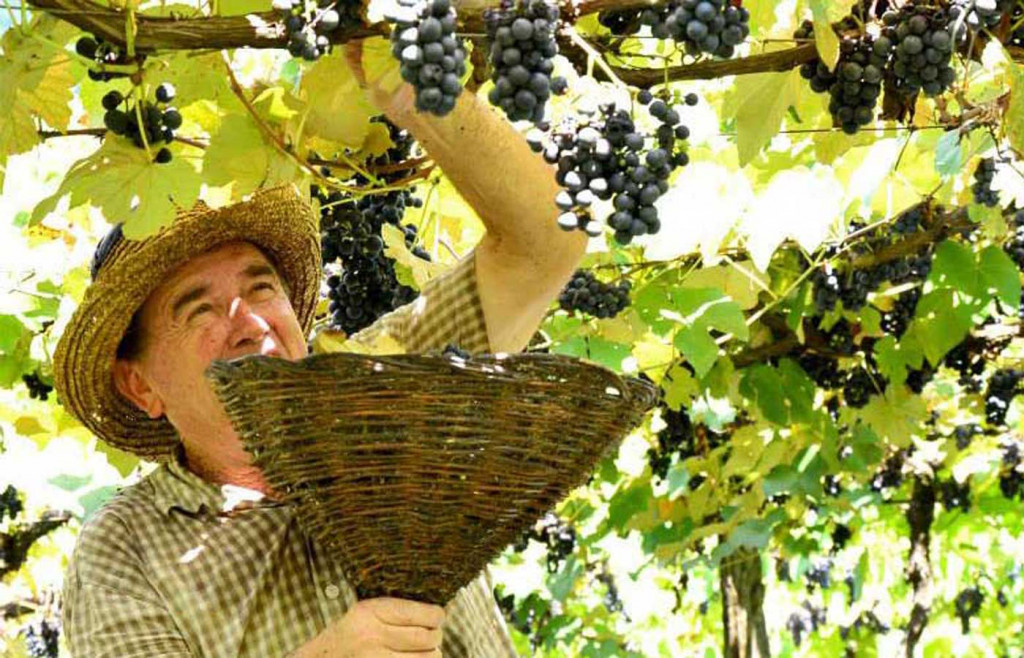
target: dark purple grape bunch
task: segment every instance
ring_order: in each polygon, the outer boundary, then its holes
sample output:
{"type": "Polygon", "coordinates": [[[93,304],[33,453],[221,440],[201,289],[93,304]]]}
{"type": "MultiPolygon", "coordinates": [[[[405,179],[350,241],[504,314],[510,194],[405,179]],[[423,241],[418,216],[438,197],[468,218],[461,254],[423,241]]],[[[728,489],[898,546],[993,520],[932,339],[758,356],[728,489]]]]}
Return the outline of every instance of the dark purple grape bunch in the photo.
{"type": "MultiPolygon", "coordinates": [[[[801,77],[809,82],[811,89],[816,93],[826,93],[837,81],[837,77],[820,58],[815,58],[801,65],[799,70],[801,77]]],[[[796,40],[806,40],[814,38],[814,26],[812,21],[805,19],[793,35],[796,40]]]]}
{"type": "MultiPolygon", "coordinates": [[[[1024,271],[1024,209],[1017,211],[1010,223],[1011,235],[1004,245],[1004,250],[1007,254],[1022,271],[1024,271]]],[[[1022,306],[1022,313],[1024,313],[1024,306],[1022,306]]]]}
{"type": "MultiPolygon", "coordinates": [[[[75,46],[76,53],[101,65],[122,65],[131,63],[126,52],[115,44],[106,41],[100,37],[94,37],[90,35],[84,35],[77,40],[75,46]]],[[[97,71],[89,68],[88,77],[92,80],[105,82],[117,78],[129,77],[130,73],[107,71],[97,71]]]]}
{"type": "Polygon", "coordinates": [[[0,494],[0,523],[4,520],[5,516],[13,521],[23,510],[23,505],[17,489],[12,485],[8,485],[0,494]]]}
{"type": "Polygon", "coordinates": [[[735,48],[746,40],[750,32],[749,22],[751,13],[739,3],[726,0],[680,0],[666,3],[663,7],[653,7],[642,10],[639,19],[640,24],[650,26],[652,36],[659,39],[670,39],[682,44],[689,55],[696,56],[707,54],[722,58],[731,58],[735,53],[735,48]]]}
{"type": "Polygon", "coordinates": [[[1016,0],[951,0],[949,10],[950,23],[960,22],[972,31],[990,30],[999,26],[1005,13],[1016,5],[1016,0]]]}
{"type": "Polygon", "coordinates": [[[993,190],[991,186],[996,173],[996,162],[994,158],[988,157],[980,160],[974,172],[973,177],[974,181],[971,188],[973,194],[974,202],[991,208],[1000,206],[1000,197],[998,192],[993,190]]]}
{"type": "Polygon", "coordinates": [[[628,279],[623,279],[617,284],[610,284],[598,280],[592,272],[585,270],[577,270],[559,296],[559,304],[562,309],[569,311],[577,310],[583,313],[599,318],[613,318],[629,305],[629,295],[631,284],[628,279]]]}
{"type": "MultiPolygon", "coordinates": [[[[637,128],[630,113],[611,104],[603,105],[597,114],[578,123],[555,131],[551,141],[546,147],[540,139],[527,138],[534,151],[542,152],[546,161],[557,166],[556,180],[565,189],[556,196],[555,203],[562,212],[558,219],[559,226],[566,231],[583,230],[593,237],[601,235],[601,224],[592,218],[589,209],[595,200],[612,200],[614,211],[606,220],[619,244],[629,244],[635,237],[660,231],[660,221],[655,203],[669,188],[668,179],[674,171],[690,161],[682,143],[689,137],[689,129],[680,122],[679,111],[661,99],[654,99],[649,91],[643,89],[636,98],[660,124],[652,137],[637,128]]],[[[694,93],[684,99],[689,106],[699,101],[694,93]]]]}
{"type": "Polygon", "coordinates": [[[484,16],[490,48],[493,87],[487,96],[491,104],[502,109],[511,121],[528,120],[536,124],[543,123],[546,102],[552,93],[564,92],[567,88],[566,80],[560,77],[552,78],[554,67],[553,58],[559,53],[555,34],[559,19],[558,5],[546,0],[526,0],[513,7],[511,0],[506,0],[499,9],[486,11],[484,16]]]}
{"type": "Polygon", "coordinates": [[[840,57],[835,70],[835,80],[829,89],[830,96],[829,111],[833,115],[834,124],[848,134],[855,134],[858,130],[874,121],[877,102],[882,92],[882,84],[885,70],[891,51],[891,41],[880,37],[877,41],[868,34],[853,38],[843,38],[840,47],[840,57]]]}
{"type": "Polygon", "coordinates": [[[53,390],[53,386],[44,381],[36,370],[35,372],[22,375],[22,380],[28,389],[30,398],[42,401],[46,401],[49,395],[53,390]]]}
{"type": "Polygon", "coordinates": [[[60,622],[43,620],[37,625],[33,624],[28,627],[25,633],[27,655],[31,658],[59,658],[59,639],[61,631],[60,622]]]}
{"type": "MultiPolygon", "coordinates": [[[[170,144],[176,138],[174,133],[182,124],[182,116],[178,110],[167,105],[175,98],[175,90],[172,84],[165,83],[158,86],[155,92],[155,102],[145,101],[140,109],[132,104],[117,90],[109,91],[102,99],[102,104],[105,110],[104,125],[115,134],[127,137],[139,148],[144,148],[147,143],[151,148],[160,143],[170,144]]],[[[166,145],[157,151],[153,161],[160,164],[172,161],[172,153],[166,145]]]]}
{"type": "Polygon", "coordinates": [[[990,425],[999,426],[1005,424],[1005,418],[1011,402],[1021,391],[1019,385],[1024,376],[1024,370],[1012,369],[1000,369],[993,373],[989,380],[985,395],[985,410],[986,420],[990,425]]]}
{"type": "Polygon", "coordinates": [[[554,513],[548,512],[515,542],[513,547],[516,552],[522,552],[527,548],[531,539],[539,542],[547,547],[547,566],[549,573],[557,572],[562,563],[575,552],[577,536],[575,529],[572,525],[564,522],[554,513]]]}
{"type": "Polygon", "coordinates": [[[329,35],[343,25],[362,25],[356,3],[344,1],[340,3],[328,0],[274,0],[273,7],[283,18],[288,37],[287,49],[293,57],[299,57],[311,62],[330,52],[331,44],[329,35]]]}
{"type": "Polygon", "coordinates": [[[466,51],[461,41],[455,34],[457,15],[449,0],[399,0],[400,7],[386,18],[395,24],[391,35],[392,53],[401,63],[400,70],[402,79],[416,88],[415,108],[443,118],[454,109],[458,95],[462,92],[461,78],[466,72],[466,51]]]}
{"type": "Polygon", "coordinates": [[[749,22],[751,13],[739,3],[729,0],[671,0],[664,4],[643,9],[610,10],[599,13],[598,21],[617,36],[627,36],[635,34],[644,26],[649,26],[653,37],[659,39],[670,39],[682,45],[688,54],[695,57],[704,54],[727,59],[735,55],[735,48],[746,40],[750,32],[749,22]]]}
{"type": "Polygon", "coordinates": [[[984,600],[984,594],[977,585],[966,588],[959,592],[955,600],[955,613],[961,622],[962,634],[967,635],[970,631],[970,622],[971,618],[978,615],[984,600]]]}
{"type": "Polygon", "coordinates": [[[894,57],[891,68],[895,91],[911,97],[922,91],[927,97],[935,97],[947,90],[955,80],[956,75],[952,65],[952,56],[955,46],[947,14],[943,9],[924,3],[911,1],[905,4],[897,11],[886,12],[882,18],[884,29],[877,43],[890,43],[894,57]]]}
{"type": "Polygon", "coordinates": [[[1010,21],[1011,26],[1013,26],[1013,30],[1008,39],[1008,45],[1014,46],[1020,48],[1024,47],[1024,5],[1018,2],[1014,6],[1010,21]]]}

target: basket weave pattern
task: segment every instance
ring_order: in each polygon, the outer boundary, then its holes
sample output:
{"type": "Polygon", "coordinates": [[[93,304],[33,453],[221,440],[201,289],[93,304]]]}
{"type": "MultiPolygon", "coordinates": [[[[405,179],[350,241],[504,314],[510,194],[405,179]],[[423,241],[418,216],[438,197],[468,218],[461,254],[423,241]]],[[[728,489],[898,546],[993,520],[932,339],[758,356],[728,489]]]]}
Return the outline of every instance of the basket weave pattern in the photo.
{"type": "Polygon", "coordinates": [[[657,399],[652,385],[571,358],[544,354],[458,357],[421,355],[373,356],[340,353],[311,356],[296,362],[257,357],[214,363],[208,374],[235,427],[271,486],[297,507],[300,524],[338,560],[359,597],[394,596],[443,605],[534,522],[576,486],[582,484],[602,457],[615,447],[657,399]]]}

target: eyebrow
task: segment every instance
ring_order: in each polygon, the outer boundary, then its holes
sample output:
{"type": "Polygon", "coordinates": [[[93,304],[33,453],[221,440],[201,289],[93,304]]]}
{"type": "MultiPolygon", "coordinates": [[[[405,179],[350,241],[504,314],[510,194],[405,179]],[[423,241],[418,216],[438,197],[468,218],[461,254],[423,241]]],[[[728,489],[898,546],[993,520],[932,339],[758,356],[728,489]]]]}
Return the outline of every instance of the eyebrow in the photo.
{"type": "MultiPolygon", "coordinates": [[[[210,287],[205,284],[201,284],[188,290],[175,300],[172,306],[172,317],[176,318],[183,309],[193,302],[208,294],[210,287]]],[[[276,276],[276,271],[269,264],[263,263],[254,263],[247,266],[243,272],[244,276],[249,279],[258,278],[264,276],[276,276]]]]}

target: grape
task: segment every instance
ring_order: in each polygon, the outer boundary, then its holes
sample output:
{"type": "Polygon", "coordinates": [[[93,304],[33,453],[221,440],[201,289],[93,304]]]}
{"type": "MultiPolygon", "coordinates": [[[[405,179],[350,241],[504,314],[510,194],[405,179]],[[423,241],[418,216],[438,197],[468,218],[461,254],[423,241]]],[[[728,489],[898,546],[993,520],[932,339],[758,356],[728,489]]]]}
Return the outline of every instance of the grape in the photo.
{"type": "Polygon", "coordinates": [[[1020,469],[1023,463],[1020,444],[1008,439],[1002,446],[1003,452],[1000,476],[1000,490],[1007,499],[1015,499],[1020,495],[1024,494],[1024,475],[1020,469]]]}
{"type": "MultiPolygon", "coordinates": [[[[889,55],[883,51],[885,42],[876,42],[871,35],[864,35],[858,38],[845,38],[841,44],[841,55],[828,90],[830,95],[829,111],[832,115],[834,124],[848,134],[854,134],[862,127],[874,122],[874,110],[882,89],[882,78],[889,55]]],[[[818,76],[823,81],[828,78],[818,76]]]]}
{"type": "Polygon", "coordinates": [[[902,336],[910,324],[915,314],[917,305],[921,295],[921,288],[914,287],[898,297],[891,310],[883,313],[880,326],[885,333],[898,338],[902,336]]]}
{"type": "Polygon", "coordinates": [[[823,589],[829,589],[831,585],[830,573],[832,562],[829,558],[828,559],[816,560],[805,573],[806,586],[808,593],[813,592],[816,587],[823,589]]]}
{"type": "Polygon", "coordinates": [[[100,70],[88,69],[88,77],[93,81],[107,81],[117,78],[129,77],[130,73],[120,72],[110,72],[103,70],[104,65],[121,65],[129,63],[127,54],[114,44],[105,41],[100,37],[94,37],[87,35],[78,39],[75,47],[76,53],[83,57],[91,60],[100,65],[100,70]]]}
{"type": "Polygon", "coordinates": [[[948,479],[941,482],[939,486],[941,499],[944,508],[948,511],[958,508],[965,512],[969,512],[971,507],[970,492],[970,485],[969,481],[959,484],[953,479],[948,479]]]}
{"type": "MultiPolygon", "coordinates": [[[[545,104],[556,84],[550,75],[554,67],[553,58],[559,51],[555,37],[559,15],[558,6],[546,0],[523,0],[514,11],[511,7],[512,0],[507,0],[499,10],[485,11],[485,21],[490,42],[490,60],[494,85],[488,95],[491,104],[502,109],[511,121],[529,120],[536,124],[543,123],[545,104]]],[[[557,89],[567,88],[559,82],[557,89]]]]}
{"type": "Polygon", "coordinates": [[[287,50],[294,57],[300,57],[308,61],[315,61],[332,50],[329,35],[343,25],[350,26],[362,26],[363,22],[360,13],[361,4],[351,1],[344,0],[328,5],[324,2],[319,3],[315,0],[275,0],[273,7],[282,15],[288,38],[287,50]]]}
{"type": "Polygon", "coordinates": [[[833,530],[831,537],[833,545],[833,553],[843,550],[853,535],[849,526],[842,524],[837,524],[833,530]]]}
{"type": "Polygon", "coordinates": [[[843,387],[843,397],[847,405],[854,408],[860,408],[865,406],[874,393],[883,393],[885,388],[885,381],[879,378],[874,378],[864,367],[858,367],[851,371],[846,380],[843,387]],[[876,379],[880,383],[876,392],[876,379]]]}
{"type": "Polygon", "coordinates": [[[842,385],[842,375],[839,369],[837,359],[805,352],[798,359],[799,365],[818,386],[825,389],[833,389],[842,385]]]}
{"type": "Polygon", "coordinates": [[[877,493],[889,488],[899,487],[903,481],[903,476],[902,469],[906,454],[903,450],[890,457],[883,465],[881,469],[874,475],[870,483],[871,490],[877,493]]]}
{"type": "Polygon", "coordinates": [[[724,2],[720,0],[670,0],[666,3],[644,9],[607,10],[599,13],[599,22],[616,35],[625,36],[639,32],[642,26],[649,26],[654,37],[658,39],[670,39],[683,46],[688,54],[695,56],[705,53],[727,59],[734,55],[736,47],[745,41],[750,32],[749,24],[750,14],[748,10],[737,3],[724,2]]]}
{"type": "Polygon", "coordinates": [[[168,103],[175,97],[176,91],[173,85],[169,83],[163,83],[156,88],[155,95],[157,101],[163,103],[168,103]]]}
{"type": "Polygon", "coordinates": [[[562,562],[575,552],[576,542],[576,531],[572,526],[561,521],[557,515],[548,512],[529,529],[525,532],[515,544],[514,549],[518,552],[525,551],[530,540],[536,540],[548,548],[547,565],[549,573],[557,572],[562,562]]]}
{"type": "Polygon", "coordinates": [[[998,426],[1004,424],[1006,414],[1010,403],[1019,392],[1018,385],[1024,377],[1024,371],[1015,369],[1001,369],[992,374],[989,380],[985,395],[985,409],[986,419],[989,424],[998,426]]]}
{"type": "Polygon", "coordinates": [[[882,18],[886,25],[882,35],[894,44],[891,68],[894,91],[903,95],[912,97],[923,91],[926,96],[933,97],[943,93],[954,81],[956,76],[951,64],[954,47],[953,36],[948,27],[949,21],[943,9],[920,3],[908,2],[897,11],[890,11],[882,18]]]}
{"type": "Polygon", "coordinates": [[[974,392],[981,391],[981,376],[985,369],[985,359],[979,355],[972,353],[969,342],[965,339],[946,354],[943,362],[946,366],[957,370],[959,374],[958,382],[969,391],[974,392]]]}
{"type": "Polygon", "coordinates": [[[38,372],[22,375],[22,381],[29,390],[30,398],[47,401],[49,393],[53,391],[53,386],[43,381],[38,372]]]}
{"type": "Polygon", "coordinates": [[[974,182],[972,186],[972,190],[975,203],[991,207],[998,207],[1000,203],[999,193],[991,188],[992,183],[996,172],[996,163],[994,158],[983,158],[979,162],[977,167],[974,172],[974,182]]]}
{"type": "Polygon", "coordinates": [[[584,270],[577,270],[560,295],[559,302],[562,309],[571,311],[575,310],[592,315],[599,318],[613,318],[629,304],[629,292],[631,285],[628,279],[624,279],[616,285],[607,284],[597,280],[591,272],[584,270]]]}
{"type": "MultiPolygon", "coordinates": [[[[162,111],[151,102],[145,101],[137,112],[135,104],[130,104],[124,112],[118,109],[124,99],[119,92],[112,91],[105,95],[102,102],[107,111],[104,116],[104,124],[112,133],[130,138],[137,147],[143,148],[146,143],[152,148],[159,142],[171,143],[174,139],[174,131],[182,125],[182,118],[179,112],[172,107],[162,111]]],[[[154,162],[161,164],[172,161],[172,153],[168,148],[164,147],[159,149],[154,157],[154,162]]],[[[158,103],[160,97],[173,99],[174,91],[172,86],[165,83],[157,88],[158,103]]]]}
{"type": "MultiPolygon", "coordinates": [[[[454,35],[457,15],[449,0],[399,0],[399,10],[387,16],[394,25],[391,35],[392,54],[400,63],[401,78],[416,89],[415,108],[420,112],[428,112],[440,117],[446,116],[454,109],[457,96],[463,91],[460,79],[466,72],[466,52],[460,39],[454,35]]],[[[528,79],[529,71],[520,66],[528,79]]],[[[517,72],[515,76],[518,80],[521,74],[517,72]]]]}
{"type": "Polygon", "coordinates": [[[2,522],[5,516],[13,520],[20,514],[23,509],[23,505],[20,499],[18,492],[13,485],[8,485],[4,491],[0,493],[0,522],[2,522]]]}
{"type": "Polygon", "coordinates": [[[982,428],[978,425],[973,423],[959,425],[954,429],[954,433],[957,449],[964,450],[969,446],[974,436],[982,432],[982,428]]]}
{"type": "MultiPolygon", "coordinates": [[[[339,191],[327,192],[315,186],[310,192],[320,201],[322,259],[331,267],[340,264],[342,271],[329,275],[326,281],[331,326],[351,334],[371,324],[382,315],[415,299],[417,295],[415,290],[398,282],[392,261],[384,255],[384,244],[381,234],[384,223],[403,229],[406,245],[415,257],[430,260],[429,254],[414,244],[418,235],[413,224],[401,225],[407,207],[421,207],[423,202],[412,195],[412,189],[395,190],[363,196],[354,202],[339,191]]],[[[392,165],[409,160],[414,143],[410,134],[380,117],[372,121],[386,124],[393,144],[385,153],[371,160],[370,166],[392,165]]],[[[408,174],[399,169],[378,175],[385,185],[396,182],[408,174]]],[[[352,179],[355,184],[365,186],[370,183],[364,176],[357,175],[352,179]]]]}
{"type": "Polygon", "coordinates": [[[111,111],[117,109],[124,100],[123,94],[116,90],[112,90],[103,96],[101,103],[105,110],[111,111]]]}
{"type": "Polygon", "coordinates": [[[30,658],[59,658],[59,648],[60,624],[43,620],[38,627],[34,624],[29,626],[26,633],[26,649],[30,658]]]}
{"type": "Polygon", "coordinates": [[[679,112],[660,99],[654,99],[647,110],[660,124],[652,139],[638,130],[629,112],[616,108],[614,103],[601,105],[599,117],[567,122],[553,133],[542,154],[546,161],[557,166],[556,179],[566,192],[556,197],[556,204],[563,212],[558,219],[558,225],[565,230],[583,230],[594,237],[601,234],[600,223],[591,218],[587,209],[595,199],[612,201],[614,210],[606,220],[619,244],[629,244],[634,237],[660,231],[660,220],[655,203],[668,189],[668,179],[674,170],[689,161],[679,144],[690,132],[681,129],[679,112]]]}
{"type": "Polygon", "coordinates": [[[966,635],[970,630],[970,618],[979,614],[985,596],[977,586],[973,586],[965,589],[959,592],[955,600],[955,604],[956,616],[960,619],[962,628],[962,633],[966,635]]]}

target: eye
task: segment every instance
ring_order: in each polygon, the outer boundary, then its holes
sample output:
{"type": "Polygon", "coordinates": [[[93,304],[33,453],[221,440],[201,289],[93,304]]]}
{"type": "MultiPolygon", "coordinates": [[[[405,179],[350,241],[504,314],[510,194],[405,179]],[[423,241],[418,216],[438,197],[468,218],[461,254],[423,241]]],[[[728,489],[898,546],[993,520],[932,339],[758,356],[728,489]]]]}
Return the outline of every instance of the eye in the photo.
{"type": "Polygon", "coordinates": [[[265,290],[276,291],[276,288],[274,284],[268,281],[257,282],[252,288],[251,291],[265,290]]]}
{"type": "Polygon", "coordinates": [[[208,303],[203,303],[194,309],[190,314],[188,318],[189,322],[200,314],[212,310],[212,306],[208,303]]]}

